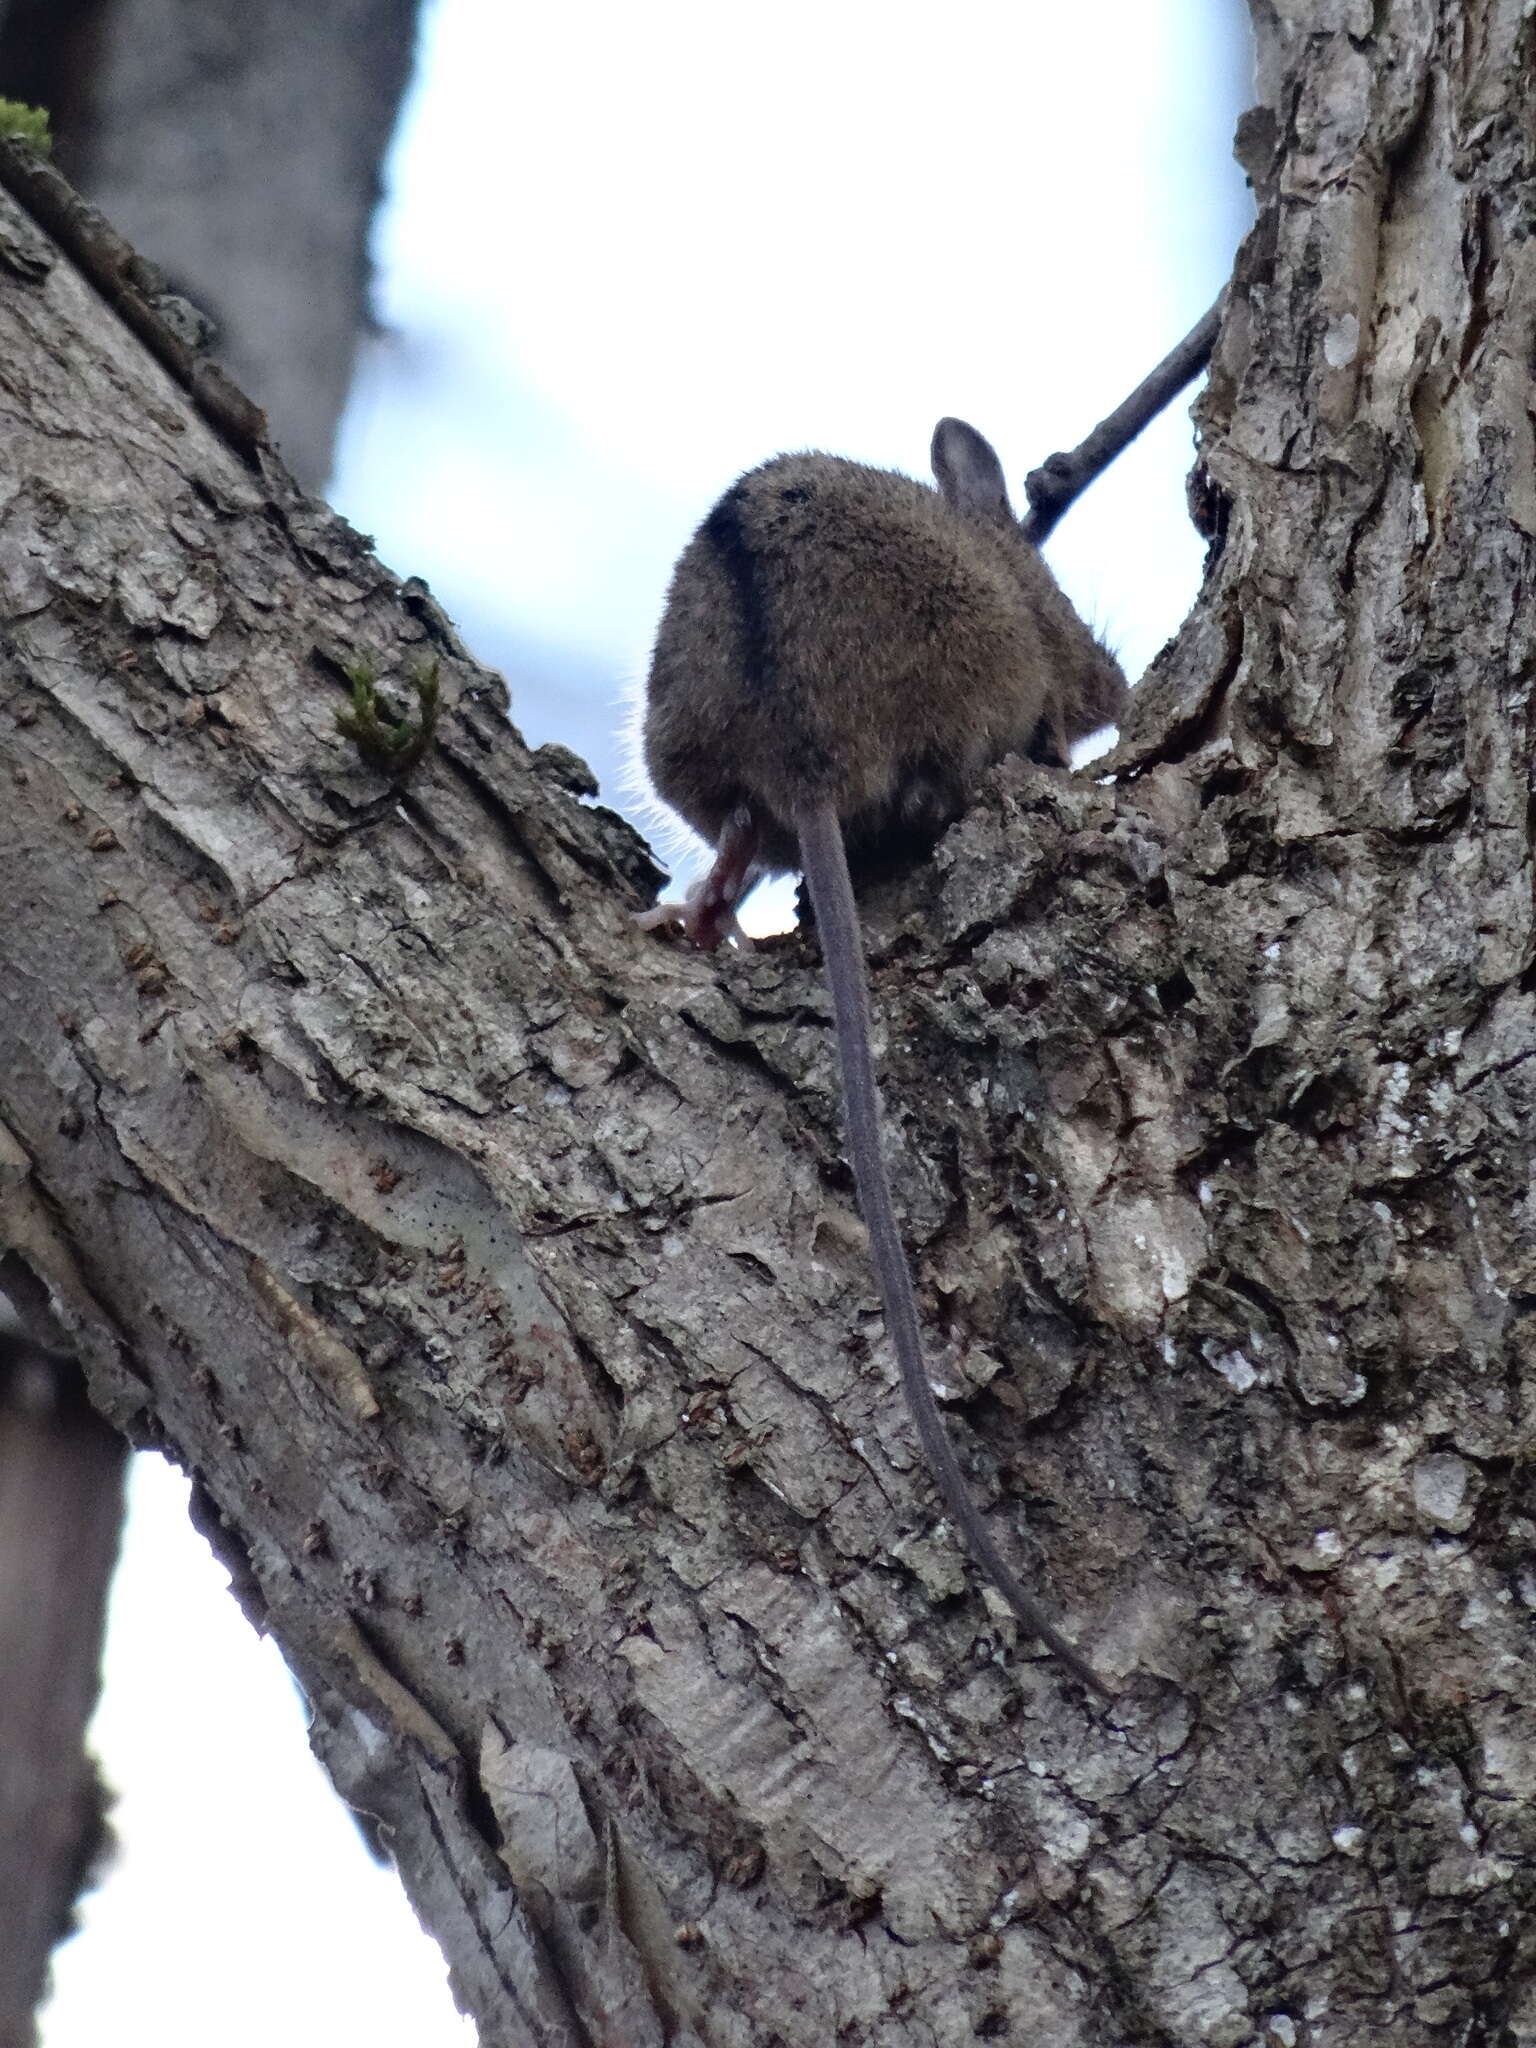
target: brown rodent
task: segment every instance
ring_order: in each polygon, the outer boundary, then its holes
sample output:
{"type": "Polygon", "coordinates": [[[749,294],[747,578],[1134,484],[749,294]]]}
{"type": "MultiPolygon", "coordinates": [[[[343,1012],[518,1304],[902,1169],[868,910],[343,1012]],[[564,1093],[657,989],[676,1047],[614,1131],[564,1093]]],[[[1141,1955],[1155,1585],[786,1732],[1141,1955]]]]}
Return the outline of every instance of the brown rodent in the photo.
{"type": "Polygon", "coordinates": [[[643,716],[644,763],[657,793],[717,850],[713,867],[684,904],[661,904],[643,922],[676,922],[705,947],[737,930],[736,909],[760,875],[799,868],[806,877],[833,998],[850,1154],[887,1322],[914,1422],[941,1498],[972,1552],[1030,1630],[1084,1682],[1106,1696],[1110,1688],[1054,1626],[1004,1561],[966,1487],[924,1367],[916,1304],[882,1153],[862,946],[849,873],[924,850],[965,807],[983,770],[1010,751],[1063,766],[1070,742],[1118,719],[1127,686],[1116,661],[1092,636],[1014,520],[999,460],[988,441],[962,421],[942,419],[931,444],[937,491],[907,477],[820,453],[782,455],[745,474],[722,496],[678,561],[657,636],[643,716]]]}

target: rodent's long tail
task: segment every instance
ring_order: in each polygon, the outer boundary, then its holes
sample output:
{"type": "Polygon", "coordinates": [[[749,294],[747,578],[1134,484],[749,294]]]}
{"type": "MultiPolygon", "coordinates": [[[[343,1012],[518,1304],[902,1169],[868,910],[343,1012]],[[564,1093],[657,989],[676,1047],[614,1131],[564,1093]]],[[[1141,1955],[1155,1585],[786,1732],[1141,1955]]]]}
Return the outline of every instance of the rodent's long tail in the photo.
{"type": "Polygon", "coordinates": [[[881,1140],[880,1102],[870,1049],[870,1010],[861,932],[855,908],[841,827],[831,803],[803,809],[796,817],[803,867],[820,934],[834,1015],[842,1075],[848,1143],[861,1209],[871,1236],[873,1259],[884,1312],[910,1408],[929,1467],[948,1512],[976,1560],[1002,1592],[1027,1628],[1082,1682],[1105,1699],[1115,1696],[1082,1654],[1054,1626],[999,1553],[965,1483],[926,1372],[911,1274],[893,1206],[881,1140]]]}

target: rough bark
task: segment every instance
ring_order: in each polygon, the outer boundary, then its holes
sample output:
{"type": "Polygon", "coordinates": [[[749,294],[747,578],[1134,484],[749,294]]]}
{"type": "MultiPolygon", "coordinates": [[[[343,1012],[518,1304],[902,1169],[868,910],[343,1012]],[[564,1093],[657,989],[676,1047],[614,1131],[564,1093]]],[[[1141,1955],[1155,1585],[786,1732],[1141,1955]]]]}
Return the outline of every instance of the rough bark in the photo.
{"type": "Polygon", "coordinates": [[[377,1815],[487,2043],[1290,2044],[1351,2048],[1536,2040],[1529,1434],[1532,1312],[1531,679],[1531,28],[1518,7],[1259,9],[1261,106],[1242,131],[1259,198],[1203,406],[1199,504],[1214,543],[1201,600],[1143,692],[1107,784],[1008,765],[928,866],[867,904],[901,1196],[958,1440],[994,1517],[1125,1699],[1099,1717],[990,1602],[935,1515],[900,1406],[839,1159],[831,1048],[813,947],[705,962],[632,931],[647,861],[557,750],[530,757],[440,616],[263,458],[217,433],[60,262],[6,260],[0,581],[7,635],[0,1066],[6,1119],[71,1256],[34,1254],[111,1418],[196,1469],[210,1520],[315,1702],[316,1740],[342,1792],[377,1815]],[[338,660],[362,654],[388,679],[436,659],[448,698],[436,745],[403,789],[386,787],[337,737],[338,660]]]}
{"type": "Polygon", "coordinates": [[[311,489],[325,482],[358,345],[370,321],[368,238],[396,113],[410,74],[418,0],[0,0],[0,75],[7,93],[51,110],[61,167],[214,323],[217,359],[266,411],[287,465],[311,489]]]}

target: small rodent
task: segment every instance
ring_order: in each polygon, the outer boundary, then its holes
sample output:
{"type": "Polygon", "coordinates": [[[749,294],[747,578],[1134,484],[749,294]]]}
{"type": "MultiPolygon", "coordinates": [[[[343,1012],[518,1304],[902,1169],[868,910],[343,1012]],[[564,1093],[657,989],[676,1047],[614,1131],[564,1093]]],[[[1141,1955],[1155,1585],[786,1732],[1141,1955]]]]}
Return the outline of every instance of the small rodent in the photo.
{"type": "Polygon", "coordinates": [[[656,792],[716,849],[713,867],[682,904],[659,904],[642,923],[676,923],[706,948],[737,931],[737,907],[761,875],[801,869],[808,887],[833,999],[850,1155],[887,1323],[911,1413],[941,1499],[974,1555],[1029,1629],[1087,1685],[1107,1697],[1111,1689],[1055,1627],[1001,1557],[963,1479],[923,1362],[916,1303],[882,1152],[863,948],[849,875],[925,851],[970,801],[983,770],[1010,751],[1063,767],[1071,742],[1119,719],[1127,687],[1118,663],[1094,638],[1014,519],[996,452],[972,426],[946,417],[932,436],[936,491],[906,476],[820,453],[784,454],[745,474],[725,492],[679,558],[650,666],[643,720],[643,760],[656,792]]]}

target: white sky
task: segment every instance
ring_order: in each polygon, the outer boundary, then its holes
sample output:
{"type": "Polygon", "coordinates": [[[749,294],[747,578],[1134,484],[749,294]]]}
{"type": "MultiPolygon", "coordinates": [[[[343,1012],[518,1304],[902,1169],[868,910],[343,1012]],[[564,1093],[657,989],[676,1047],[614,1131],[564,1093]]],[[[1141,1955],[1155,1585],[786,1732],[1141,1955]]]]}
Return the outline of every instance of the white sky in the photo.
{"type": "MultiPolygon", "coordinates": [[[[520,726],[583,750],[615,796],[621,692],[641,674],[672,559],[726,481],[780,447],[819,446],[923,474],[933,420],[958,412],[994,439],[1012,479],[1087,431],[1200,316],[1225,278],[1247,208],[1228,142],[1246,86],[1232,0],[1110,0],[1066,11],[1038,0],[965,0],[905,11],[886,0],[788,0],[752,9],[715,0],[583,0],[513,10],[494,0],[437,0],[393,159],[389,205],[377,238],[384,334],[363,363],[343,439],[334,500],[399,572],[425,575],[479,654],[506,672],[520,726]]],[[[108,2039],[173,2048],[336,2048],[464,2048],[474,2031],[452,2013],[441,1964],[307,1754],[300,1703],[274,1649],[253,1638],[184,1513],[185,1488],[155,1461],[140,1459],[95,1739],[119,1802],[120,1861],[58,1959],[42,2048],[95,2048],[108,2039]]],[[[1190,440],[1183,406],[1168,413],[1067,518],[1048,552],[1071,593],[1136,675],[1188,609],[1201,556],[1182,509],[1190,440]]]]}
{"type": "Polygon", "coordinates": [[[257,1638],[226,1591],[227,1577],[187,1520],[187,1482],[160,1458],[144,1454],[133,1461],[129,1534],[114,1588],[103,1699],[93,1726],[93,1743],[119,1799],[112,1818],[123,1848],[108,1880],[83,1903],[81,1933],[56,1954],[54,1999],[45,2011],[42,2048],[209,2048],[333,2048],[364,2041],[372,2048],[473,2048],[475,2029],[454,2014],[440,1953],[421,1933],[392,1871],[375,1864],[307,1746],[303,1703],[273,1642],[257,1638]]]}

